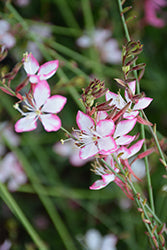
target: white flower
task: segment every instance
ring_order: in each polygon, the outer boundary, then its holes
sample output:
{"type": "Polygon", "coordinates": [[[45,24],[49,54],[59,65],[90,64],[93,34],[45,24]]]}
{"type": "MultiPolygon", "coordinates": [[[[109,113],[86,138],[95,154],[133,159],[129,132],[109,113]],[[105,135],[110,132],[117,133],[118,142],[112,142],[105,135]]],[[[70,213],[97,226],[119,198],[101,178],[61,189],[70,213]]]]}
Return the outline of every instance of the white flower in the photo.
{"type": "Polygon", "coordinates": [[[97,122],[96,127],[94,120],[89,116],[80,111],[78,111],[76,120],[78,126],[80,130],[79,131],[75,130],[78,134],[78,139],[76,143],[76,145],[80,145],[80,158],[82,159],[86,159],[90,157],[94,156],[99,153],[99,154],[103,154],[106,155],[111,153],[117,149],[117,146],[115,141],[111,135],[112,135],[115,129],[115,125],[113,121],[111,120],[101,120],[97,122]]]}
{"type": "Polygon", "coordinates": [[[8,187],[10,191],[14,191],[18,189],[20,185],[26,183],[27,179],[26,175],[25,174],[22,169],[22,168],[15,155],[11,152],[7,154],[6,155],[0,163],[0,181],[3,183],[7,181],[8,181],[8,187]]]}
{"type": "Polygon", "coordinates": [[[37,125],[37,120],[39,119],[43,125],[46,131],[50,132],[51,131],[56,131],[60,129],[61,125],[61,120],[56,114],[62,110],[67,100],[65,97],[59,95],[55,95],[50,97],[50,88],[47,82],[45,81],[41,81],[36,85],[35,86],[33,92],[33,97],[29,100],[25,99],[24,101],[26,105],[25,104],[25,108],[29,111],[27,112],[23,112],[18,106],[18,104],[15,105],[15,107],[24,117],[17,121],[15,125],[15,131],[17,132],[21,132],[30,131],[36,129],[37,125]]]}
{"type": "MultiPolygon", "coordinates": [[[[111,98],[111,101],[109,105],[115,105],[115,107],[119,110],[123,109],[128,103],[130,104],[129,107],[123,115],[124,118],[127,119],[133,119],[139,114],[139,110],[142,110],[146,108],[150,104],[153,99],[151,98],[145,97],[141,97],[141,98],[137,100],[136,104],[133,105],[132,100],[129,98],[127,90],[125,90],[125,101],[120,94],[116,94],[110,91],[106,93],[106,99],[108,102],[111,98]]],[[[135,95],[136,83],[136,81],[134,81],[129,83],[128,84],[130,89],[133,95],[135,95]]]]}
{"type": "Polygon", "coordinates": [[[111,234],[106,235],[103,237],[98,230],[94,229],[89,229],[86,233],[85,237],[85,241],[87,248],[87,249],[92,250],[116,250],[117,237],[115,235],[111,234]]]}
{"type": "Polygon", "coordinates": [[[0,43],[4,44],[6,48],[12,48],[15,44],[16,40],[15,39],[12,35],[11,33],[10,35],[10,24],[5,20],[0,20],[0,43]]]}
{"type": "Polygon", "coordinates": [[[32,83],[36,83],[43,80],[46,80],[52,77],[56,72],[59,65],[59,61],[57,60],[55,60],[47,62],[40,66],[38,62],[32,54],[33,53],[29,53],[27,56],[27,53],[23,59],[23,65],[26,72],[29,78],[29,81],[32,83]]]}
{"type": "Polygon", "coordinates": [[[112,34],[112,33],[110,30],[106,29],[94,29],[89,36],[86,34],[77,39],[77,45],[82,48],[88,48],[92,46],[93,46],[99,51],[100,57],[102,61],[108,63],[117,64],[121,62],[121,50],[119,50],[117,41],[115,40],[117,39],[110,38],[112,34]]]}

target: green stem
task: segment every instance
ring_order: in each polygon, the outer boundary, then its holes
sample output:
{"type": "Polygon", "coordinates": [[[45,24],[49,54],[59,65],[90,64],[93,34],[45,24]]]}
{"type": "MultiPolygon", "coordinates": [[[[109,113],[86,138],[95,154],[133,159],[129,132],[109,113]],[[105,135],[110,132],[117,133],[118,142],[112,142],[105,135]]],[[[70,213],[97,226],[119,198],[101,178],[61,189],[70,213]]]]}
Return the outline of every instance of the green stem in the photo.
{"type": "MultiPolygon", "coordinates": [[[[150,222],[150,224],[143,220],[143,222],[145,225],[148,231],[151,238],[152,239],[154,235],[153,236],[152,229],[154,228],[155,224],[156,223],[151,221],[149,216],[146,210],[144,205],[143,204],[144,201],[139,196],[133,184],[129,179],[128,176],[126,179],[128,184],[130,187],[134,195],[133,196],[136,202],[137,206],[143,210],[145,218],[150,222]]],[[[114,160],[115,160],[119,167],[119,168],[124,176],[126,175],[125,170],[124,170],[122,165],[119,161],[118,163],[118,159],[113,155],[114,160]]],[[[156,231],[155,229],[155,237],[157,238],[157,242],[160,242],[159,236],[156,231]]],[[[154,211],[152,211],[153,216],[154,215],[154,211]]],[[[151,210],[150,208],[149,210],[151,210]]],[[[159,219],[158,221],[160,221],[159,219]]],[[[148,206],[147,207],[148,209],[148,206]]],[[[157,216],[156,217],[157,219],[157,216]]],[[[162,226],[162,223],[161,224],[162,226]]]]}
{"type": "Polygon", "coordinates": [[[71,10],[67,1],[65,0],[54,0],[54,1],[57,5],[64,19],[67,24],[67,26],[72,27],[77,29],[81,29],[80,28],[77,21],[74,16],[72,11],[71,10]]]}
{"type": "Polygon", "coordinates": [[[17,148],[11,145],[5,140],[4,140],[6,144],[10,149],[13,153],[14,152],[20,161],[29,179],[30,180],[35,191],[38,195],[47,212],[51,219],[61,238],[64,244],[68,250],[76,250],[70,235],[67,230],[62,220],[57,211],[50,198],[41,194],[41,192],[43,193],[45,192],[45,188],[41,185],[37,175],[31,166],[22,152],[17,148]]]}
{"type": "MultiPolygon", "coordinates": [[[[90,38],[91,40],[92,38],[93,33],[95,30],[94,22],[91,9],[90,2],[89,0],[82,0],[82,6],[84,17],[86,29],[88,34],[90,38]]],[[[92,45],[89,50],[90,54],[90,59],[93,61],[94,73],[96,75],[102,79],[104,79],[103,73],[100,60],[99,55],[96,49],[92,45]]]]}
{"type": "Polygon", "coordinates": [[[123,13],[122,12],[123,10],[122,5],[120,0],[117,0],[118,2],[119,9],[122,21],[122,22],[124,29],[127,40],[128,41],[130,41],[131,40],[129,32],[127,26],[125,18],[123,13]]]}
{"type": "Polygon", "coordinates": [[[38,248],[42,250],[47,250],[48,248],[44,245],[43,241],[42,241],[37,233],[31,225],[18,205],[6,188],[1,182],[0,184],[0,190],[2,195],[3,193],[2,197],[7,204],[8,204],[12,211],[19,219],[23,225],[24,227],[27,231],[38,248]]]}
{"type": "MultiPolygon", "coordinates": [[[[166,160],[160,145],[156,134],[153,130],[151,126],[148,126],[149,129],[154,139],[159,152],[162,159],[165,164],[166,165],[167,165],[166,160]]],[[[148,121],[147,117],[144,112],[143,110],[142,112],[144,119],[148,121]]]]}
{"type": "MultiPolygon", "coordinates": [[[[154,201],[153,196],[153,192],[152,187],[150,174],[148,161],[148,157],[146,155],[145,160],[146,176],[147,176],[148,186],[149,197],[152,210],[155,211],[154,201]]],[[[124,29],[127,41],[129,42],[131,40],[128,29],[125,19],[123,12],[122,14],[123,9],[122,7],[121,0],[117,0],[118,2],[120,13],[122,21],[122,22],[124,29]]],[[[137,71],[134,71],[134,75],[136,80],[137,88],[137,94],[141,93],[140,92],[140,85],[138,80],[137,71]]],[[[141,133],[142,139],[145,139],[145,133],[144,126],[145,125],[141,124],[141,133]]],[[[148,150],[147,149],[145,142],[143,146],[144,151],[148,150]]],[[[133,66],[136,66],[135,62],[134,61],[133,66]]]]}
{"type": "MultiPolygon", "coordinates": [[[[68,187],[61,186],[57,186],[55,187],[45,187],[44,193],[43,191],[40,191],[42,195],[54,197],[58,198],[62,198],[69,199],[69,197],[72,199],[77,199],[82,200],[86,199],[91,200],[91,199],[96,200],[101,200],[106,199],[106,200],[111,198],[111,194],[106,192],[102,190],[98,193],[98,195],[94,193],[93,194],[91,197],[89,193],[93,191],[81,189],[75,189],[68,187]]],[[[22,186],[18,189],[18,192],[32,193],[33,194],[35,193],[33,188],[29,184],[22,186]]],[[[113,198],[115,197],[113,192],[113,198]]]]}

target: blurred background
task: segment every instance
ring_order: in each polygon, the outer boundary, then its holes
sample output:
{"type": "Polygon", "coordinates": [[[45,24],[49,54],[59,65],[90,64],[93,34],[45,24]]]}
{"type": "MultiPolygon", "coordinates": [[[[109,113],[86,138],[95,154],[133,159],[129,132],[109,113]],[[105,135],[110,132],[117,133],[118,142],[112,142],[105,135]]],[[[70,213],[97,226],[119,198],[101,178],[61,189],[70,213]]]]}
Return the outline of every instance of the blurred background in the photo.
{"type": "MultiPolygon", "coordinates": [[[[125,249],[149,249],[149,240],[145,233],[145,229],[135,205],[114,183],[102,190],[92,192],[89,187],[97,177],[90,171],[90,162],[82,162],[73,157],[75,153],[71,144],[66,144],[63,149],[59,139],[66,138],[62,131],[46,133],[39,123],[38,129],[32,132],[18,134],[14,133],[14,124],[21,116],[12,106],[18,100],[1,91],[0,96],[0,181],[4,183],[30,222],[43,240],[50,249],[125,249]],[[106,243],[110,248],[104,247],[106,243]]],[[[52,90],[52,94],[60,94],[66,96],[68,101],[60,115],[63,127],[70,131],[76,126],[75,118],[77,112],[81,105],[79,100],[82,89],[86,87],[90,81],[95,78],[105,81],[106,86],[112,91],[118,91],[118,87],[113,78],[121,78],[121,54],[122,46],[126,41],[120,17],[117,1],[105,0],[35,0],[0,1],[0,44],[4,44],[9,51],[7,56],[0,64],[1,73],[10,72],[17,62],[21,61],[25,52],[31,52],[41,65],[47,61],[58,59],[60,65],[56,74],[48,81],[52,90]]],[[[131,5],[132,9],[125,14],[132,40],[140,40],[143,45],[143,51],[139,57],[138,62],[146,63],[146,70],[140,84],[141,90],[149,97],[154,99],[146,111],[149,120],[157,125],[158,134],[164,151],[166,151],[167,121],[167,85],[166,81],[167,75],[166,65],[167,61],[167,0],[150,0],[130,1],[126,0],[125,6],[131,5]]],[[[0,250],[15,249],[37,249],[31,238],[15,215],[13,213],[2,195],[0,201],[0,250]]],[[[166,210],[167,206],[164,175],[165,170],[159,161],[159,155],[153,154],[149,158],[156,212],[164,223],[167,219],[166,210]]],[[[136,188],[147,197],[147,182],[142,171],[142,183],[135,182],[136,188]]],[[[22,68],[12,82],[13,90],[27,76],[22,68]]],[[[151,136],[147,132],[148,140],[151,136]]],[[[141,161],[141,169],[143,168],[143,162],[141,161]]]]}

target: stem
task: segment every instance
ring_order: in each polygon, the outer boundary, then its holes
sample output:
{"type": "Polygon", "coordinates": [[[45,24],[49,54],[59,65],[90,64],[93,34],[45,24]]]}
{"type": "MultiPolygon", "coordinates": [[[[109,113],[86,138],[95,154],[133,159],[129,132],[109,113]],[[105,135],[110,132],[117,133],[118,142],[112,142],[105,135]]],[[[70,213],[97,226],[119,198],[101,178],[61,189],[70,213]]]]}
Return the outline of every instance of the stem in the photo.
{"type": "Polygon", "coordinates": [[[72,27],[78,29],[80,29],[78,23],[73,14],[73,13],[70,8],[68,4],[68,1],[64,0],[54,0],[54,1],[57,5],[64,19],[67,24],[67,26],[72,27]]]}
{"type": "MultiPolygon", "coordinates": [[[[91,40],[93,35],[93,33],[95,30],[94,22],[91,9],[90,2],[89,0],[82,0],[82,6],[84,17],[85,24],[86,30],[91,40]]],[[[98,52],[92,45],[89,50],[90,54],[90,58],[93,62],[94,72],[94,74],[97,74],[97,76],[103,79],[104,79],[103,73],[99,56],[98,52]]]]}
{"type": "Polygon", "coordinates": [[[56,208],[49,197],[47,196],[42,195],[41,192],[43,193],[45,192],[45,188],[41,185],[37,175],[24,155],[21,151],[21,150],[11,145],[4,139],[4,141],[13,153],[14,152],[20,161],[29,179],[30,180],[35,191],[38,195],[42,203],[51,219],[63,242],[66,247],[66,249],[71,250],[76,250],[75,245],[74,247],[73,241],[64,224],[56,209],[56,208]]]}
{"type": "MultiPolygon", "coordinates": [[[[148,157],[146,155],[145,160],[146,176],[147,176],[148,186],[149,197],[152,210],[155,211],[153,195],[151,180],[150,174],[148,161],[148,157]]],[[[117,0],[118,2],[120,13],[126,37],[128,42],[131,40],[128,29],[125,19],[123,12],[122,14],[123,9],[122,7],[121,0],[117,0]]],[[[134,75],[136,79],[137,87],[137,94],[141,93],[140,92],[140,85],[138,80],[137,71],[134,71],[134,75]]],[[[145,133],[144,126],[145,125],[141,124],[141,133],[142,139],[145,139],[145,133]]],[[[144,151],[148,150],[147,149],[145,142],[143,146],[144,151]]],[[[136,64],[134,61],[133,66],[136,66],[136,64]]]]}
{"type": "Polygon", "coordinates": [[[6,188],[0,181],[0,187],[1,195],[4,200],[12,211],[18,218],[20,220],[24,227],[27,231],[38,248],[42,250],[47,250],[48,248],[44,245],[43,241],[42,241],[37,233],[31,225],[28,220],[25,216],[23,212],[18,205],[6,188]]]}
{"type": "Polygon", "coordinates": [[[124,29],[127,40],[128,41],[130,41],[131,40],[127,26],[124,15],[122,12],[123,10],[122,5],[120,0],[116,0],[118,1],[119,11],[120,9],[120,14],[122,21],[122,22],[124,29]]]}
{"type": "MultiPolygon", "coordinates": [[[[137,206],[143,210],[145,218],[150,222],[150,224],[143,220],[143,222],[145,225],[150,235],[151,239],[154,237],[153,233],[152,232],[153,229],[155,225],[155,224],[154,220],[153,222],[151,221],[149,216],[145,208],[145,204],[144,206],[145,201],[144,200],[140,198],[140,196],[137,192],[133,184],[128,177],[126,179],[128,184],[133,192],[134,194],[133,196],[136,202],[137,206]]],[[[113,155],[114,160],[115,160],[119,167],[119,168],[125,177],[126,174],[121,163],[119,162],[118,162],[117,158],[113,155]]],[[[157,238],[157,242],[162,242],[159,239],[159,235],[157,233],[155,229],[155,236],[157,238]]],[[[152,211],[152,215],[154,216],[154,211],[152,211]]],[[[158,220],[158,224],[160,222],[159,218],[158,220]]],[[[148,204],[146,207],[148,208],[148,204]]],[[[151,210],[149,207],[149,211],[151,210]]],[[[156,218],[154,219],[157,219],[157,215],[156,218]]],[[[162,225],[162,223],[159,224],[162,225]]],[[[161,249],[166,249],[164,248],[163,248],[161,249]]]]}

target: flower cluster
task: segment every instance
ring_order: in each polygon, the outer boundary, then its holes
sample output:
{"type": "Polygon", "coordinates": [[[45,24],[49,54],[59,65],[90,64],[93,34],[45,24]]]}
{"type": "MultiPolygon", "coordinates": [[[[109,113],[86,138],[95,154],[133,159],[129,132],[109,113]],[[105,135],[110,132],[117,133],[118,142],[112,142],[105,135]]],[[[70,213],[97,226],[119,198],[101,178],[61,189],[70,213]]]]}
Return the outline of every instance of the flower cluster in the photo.
{"type": "Polygon", "coordinates": [[[120,93],[116,94],[107,90],[105,91],[104,83],[100,85],[96,78],[83,92],[82,99],[86,109],[86,113],[79,110],[76,117],[76,122],[79,129],[74,129],[75,136],[72,140],[78,148],[80,159],[87,160],[91,158],[95,158],[92,171],[96,174],[101,176],[101,179],[94,182],[90,187],[90,189],[96,190],[104,187],[113,181],[123,190],[128,197],[132,199],[132,195],[125,178],[123,179],[118,178],[122,172],[121,165],[129,178],[131,179],[131,174],[135,179],[140,180],[133,171],[131,166],[135,161],[134,159],[132,163],[128,160],[135,156],[140,150],[144,142],[144,139],[138,139],[139,135],[131,133],[137,122],[146,124],[147,122],[140,118],[139,112],[145,108],[151,103],[152,99],[142,95],[140,96],[135,94],[136,81],[129,82],[125,90],[123,99],[120,93]],[[105,95],[106,101],[101,104],[95,102],[96,99],[105,95]]]}
{"type": "MultiPolygon", "coordinates": [[[[123,56],[123,66],[124,80],[116,79],[124,88],[124,98],[119,90],[118,95],[105,88],[105,83],[96,79],[89,84],[87,88],[83,89],[82,99],[86,112],[79,110],[76,116],[76,122],[79,129],[75,129],[68,140],[68,144],[62,150],[58,144],[53,149],[63,156],[68,155],[73,166],[80,166],[93,159],[94,161],[92,172],[102,177],[93,183],[89,188],[95,190],[100,189],[114,181],[125,193],[129,198],[133,198],[129,187],[127,183],[127,177],[131,180],[131,176],[136,180],[140,180],[133,170],[131,166],[139,156],[137,156],[132,162],[130,157],[135,157],[142,147],[144,140],[139,138],[139,134],[134,134],[132,130],[135,126],[137,122],[141,123],[145,125],[150,125],[149,121],[143,119],[140,114],[140,111],[146,108],[151,103],[152,98],[145,97],[144,93],[136,94],[136,80],[130,81],[129,76],[130,72],[134,70],[142,70],[143,64],[133,68],[132,64],[133,58],[128,61],[130,57],[140,53],[142,49],[142,45],[138,42],[131,41],[124,47],[123,56]],[[102,103],[95,101],[100,98],[106,99],[102,103]]],[[[40,120],[44,128],[47,132],[56,131],[61,128],[61,120],[57,115],[63,108],[67,100],[64,96],[58,95],[51,96],[49,84],[47,80],[55,74],[58,68],[59,64],[58,60],[51,61],[47,62],[40,66],[34,56],[31,54],[25,54],[21,64],[15,66],[12,72],[8,73],[3,79],[4,85],[1,89],[8,94],[14,95],[20,99],[14,106],[24,117],[18,120],[15,125],[15,131],[20,132],[31,131],[37,128],[37,120],[40,120]],[[22,83],[18,85],[15,92],[10,88],[10,80],[15,77],[22,64],[27,75],[26,79],[22,83]],[[29,92],[22,95],[21,90],[30,82],[30,87],[29,92]],[[5,88],[6,79],[8,82],[8,88],[5,88]],[[24,103],[21,110],[20,103],[24,103]]],[[[141,158],[152,151],[143,153],[141,158]]]]}

